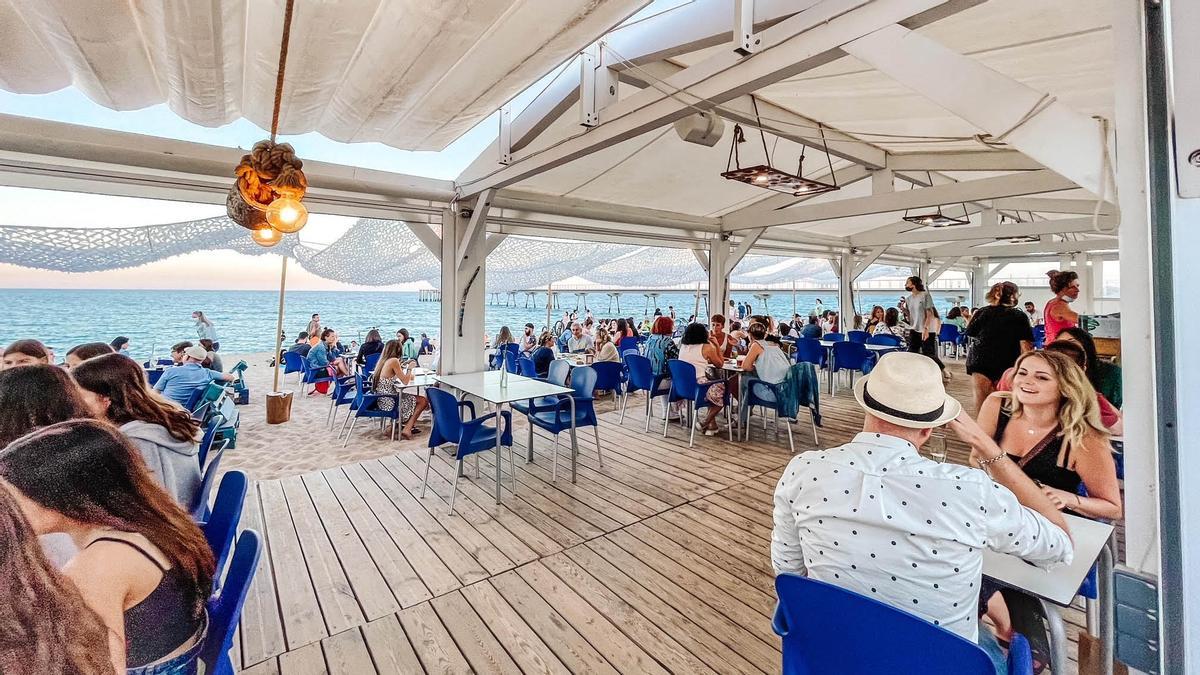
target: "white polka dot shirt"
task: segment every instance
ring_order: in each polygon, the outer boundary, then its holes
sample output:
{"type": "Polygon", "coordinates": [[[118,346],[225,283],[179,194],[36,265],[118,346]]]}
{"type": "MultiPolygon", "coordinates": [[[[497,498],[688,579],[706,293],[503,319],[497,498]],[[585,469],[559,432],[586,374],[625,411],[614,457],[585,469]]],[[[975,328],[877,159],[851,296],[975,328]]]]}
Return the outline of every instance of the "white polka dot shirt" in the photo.
{"type": "Polygon", "coordinates": [[[793,572],[832,583],[911,612],[974,641],[977,636],[977,612],[984,547],[1016,555],[1043,568],[1071,561],[1073,549],[1067,534],[1034,511],[1021,506],[1011,491],[992,481],[983,471],[952,464],[939,464],[921,456],[911,443],[896,437],[863,432],[841,447],[797,455],[787,466],[775,492],[772,561],[776,573],[793,572]]]}

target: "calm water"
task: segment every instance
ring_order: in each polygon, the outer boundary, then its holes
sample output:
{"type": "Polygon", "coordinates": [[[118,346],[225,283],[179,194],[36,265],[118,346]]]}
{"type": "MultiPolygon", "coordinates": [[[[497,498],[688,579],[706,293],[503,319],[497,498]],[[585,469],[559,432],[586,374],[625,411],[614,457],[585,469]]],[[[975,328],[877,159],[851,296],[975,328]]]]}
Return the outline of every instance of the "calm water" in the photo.
{"type": "MultiPolygon", "coordinates": [[[[275,291],[56,290],[0,289],[0,344],[19,338],[34,337],[57,349],[60,356],[73,345],[89,341],[109,341],[119,335],[129,336],[134,357],[162,354],[173,342],[196,337],[191,311],[203,310],[216,326],[223,351],[271,351],[277,308],[275,291]]],[[[360,339],[371,327],[379,327],[387,340],[401,326],[418,336],[423,332],[437,336],[440,306],[435,302],[420,302],[415,292],[354,292],[292,291],[287,296],[284,330],[290,339],[305,328],[312,312],[320,313],[323,322],[337,329],[345,341],[360,339]]],[[[485,308],[487,332],[493,336],[501,325],[522,326],[527,321],[543,326],[546,317],[544,296],[539,296],[527,310],[523,296],[515,306],[490,305],[485,308]]],[[[673,304],[679,317],[686,318],[694,312],[695,296],[685,293],[664,293],[657,301],[662,310],[673,304]]],[[[862,291],[858,294],[859,310],[868,311],[872,305],[893,306],[902,292],[898,291],[862,291]]],[[[804,315],[818,297],[826,308],[837,309],[836,296],[827,292],[797,292],[797,310],[804,315]]],[[[641,319],[644,313],[653,313],[653,305],[647,307],[645,298],[639,294],[622,297],[621,314],[641,319]]],[[[769,298],[770,313],[779,318],[792,315],[792,293],[783,291],[769,298]]],[[[590,294],[587,303],[597,317],[616,316],[615,306],[610,314],[607,295],[590,294]]],[[[953,293],[937,295],[938,306],[944,310],[952,305],[953,293]]],[[[562,308],[575,308],[576,296],[565,292],[560,298],[562,308]]],[[[554,322],[563,316],[561,310],[553,311],[554,322]]],[[[761,312],[761,301],[756,301],[755,312],[761,312]]],[[[754,301],[750,295],[733,299],[754,301]]]]}

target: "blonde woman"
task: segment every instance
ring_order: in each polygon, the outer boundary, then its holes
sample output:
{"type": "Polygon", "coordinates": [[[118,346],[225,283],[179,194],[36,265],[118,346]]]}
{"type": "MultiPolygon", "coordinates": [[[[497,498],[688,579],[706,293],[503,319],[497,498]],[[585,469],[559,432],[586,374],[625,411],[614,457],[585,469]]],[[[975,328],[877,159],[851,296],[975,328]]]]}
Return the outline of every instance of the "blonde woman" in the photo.
{"type": "Polygon", "coordinates": [[[594,346],[596,362],[619,362],[620,358],[617,349],[612,340],[609,331],[605,328],[601,326],[596,328],[596,337],[594,346]]]}
{"type": "MultiPolygon", "coordinates": [[[[399,420],[403,425],[400,434],[403,439],[408,440],[421,431],[414,429],[416,420],[428,405],[428,400],[422,395],[403,392],[404,387],[412,382],[415,376],[414,371],[418,365],[416,360],[402,358],[403,346],[401,340],[390,340],[384,347],[377,366],[372,374],[371,389],[378,394],[399,394],[400,413],[399,420]]],[[[394,409],[395,402],[389,398],[377,400],[378,409],[386,411],[394,409]]]]}

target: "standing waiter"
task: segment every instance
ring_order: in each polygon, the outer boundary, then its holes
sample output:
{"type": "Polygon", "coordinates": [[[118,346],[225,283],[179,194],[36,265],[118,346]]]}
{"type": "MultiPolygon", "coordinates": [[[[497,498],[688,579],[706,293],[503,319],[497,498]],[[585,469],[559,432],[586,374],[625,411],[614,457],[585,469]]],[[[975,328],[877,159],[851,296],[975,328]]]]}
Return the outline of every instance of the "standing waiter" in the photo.
{"type": "Polygon", "coordinates": [[[911,276],[906,279],[905,288],[909,295],[906,300],[904,309],[909,327],[908,344],[908,351],[920,353],[927,335],[925,324],[926,309],[933,306],[933,300],[920,277],[916,276],[911,276]]]}

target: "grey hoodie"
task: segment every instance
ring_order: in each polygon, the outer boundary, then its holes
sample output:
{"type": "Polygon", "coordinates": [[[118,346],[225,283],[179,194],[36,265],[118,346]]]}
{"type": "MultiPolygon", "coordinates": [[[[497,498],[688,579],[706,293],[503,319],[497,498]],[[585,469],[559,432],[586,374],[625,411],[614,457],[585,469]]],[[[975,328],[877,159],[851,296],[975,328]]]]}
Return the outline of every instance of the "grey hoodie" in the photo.
{"type": "Polygon", "coordinates": [[[195,441],[181,441],[171,436],[163,425],[134,420],[123,425],[119,428],[139,450],[149,469],[170,494],[186,509],[190,508],[199,488],[202,477],[198,457],[199,444],[195,441]]]}

